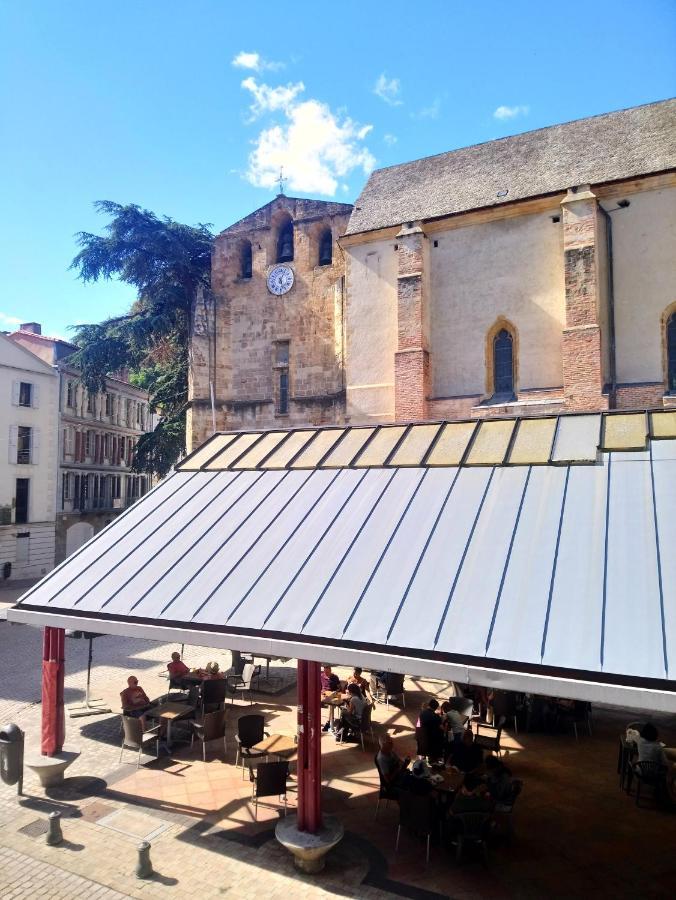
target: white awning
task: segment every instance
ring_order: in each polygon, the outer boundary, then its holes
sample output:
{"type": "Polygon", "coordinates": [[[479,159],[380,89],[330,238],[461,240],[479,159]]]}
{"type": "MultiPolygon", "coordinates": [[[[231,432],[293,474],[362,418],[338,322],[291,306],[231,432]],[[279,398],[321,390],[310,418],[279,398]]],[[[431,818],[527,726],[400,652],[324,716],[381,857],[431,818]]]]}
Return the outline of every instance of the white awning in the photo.
{"type": "MultiPolygon", "coordinates": [[[[676,686],[670,661],[676,657],[676,439],[645,440],[645,450],[598,452],[595,464],[585,457],[580,465],[551,458],[566,437],[556,425],[511,427],[501,465],[484,464],[485,447],[474,433],[456,465],[432,464],[432,449],[455,446],[446,426],[369,430],[365,440],[350,428],[336,440],[330,429],[245,436],[243,455],[234,453],[232,436],[218,435],[148,494],[33,588],[7,613],[10,621],[67,627],[331,662],[675,712],[676,686]],[[293,467],[314,439],[328,447],[321,460],[338,460],[341,445],[358,455],[334,468],[315,459],[311,468],[293,467]],[[418,464],[390,465],[423,439],[417,428],[429,430],[429,440],[418,464]],[[528,437],[547,432],[548,460],[528,437]],[[518,454],[545,464],[509,464],[509,454],[518,454]],[[265,453],[245,460],[265,440],[265,453]],[[295,450],[286,460],[283,447],[295,450]]],[[[612,432],[597,415],[596,440],[617,440],[617,430],[637,441],[618,417],[612,432]]],[[[589,418],[574,425],[589,444],[589,418]]],[[[485,431],[502,442],[506,428],[485,431]]]]}

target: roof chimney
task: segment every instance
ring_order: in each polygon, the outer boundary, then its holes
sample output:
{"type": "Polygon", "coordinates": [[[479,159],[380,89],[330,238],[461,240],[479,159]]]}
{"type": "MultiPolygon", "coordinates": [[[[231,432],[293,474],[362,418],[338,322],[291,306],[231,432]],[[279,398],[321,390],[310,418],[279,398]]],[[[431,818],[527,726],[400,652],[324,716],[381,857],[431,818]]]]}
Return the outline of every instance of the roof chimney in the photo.
{"type": "Polygon", "coordinates": [[[28,332],[36,334],[41,334],[41,324],[36,322],[29,322],[20,324],[20,331],[28,332]]]}

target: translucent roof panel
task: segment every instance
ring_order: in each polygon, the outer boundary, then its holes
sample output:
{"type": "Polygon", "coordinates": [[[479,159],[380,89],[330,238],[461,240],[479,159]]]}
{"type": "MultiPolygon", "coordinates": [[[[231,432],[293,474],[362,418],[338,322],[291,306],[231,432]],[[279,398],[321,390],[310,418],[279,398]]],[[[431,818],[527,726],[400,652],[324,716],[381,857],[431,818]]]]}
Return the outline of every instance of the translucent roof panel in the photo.
{"type": "Polygon", "coordinates": [[[393,426],[389,427],[381,427],[356,460],[354,464],[357,467],[365,467],[382,466],[390,455],[406,430],[407,426],[393,426]]]}
{"type": "Polygon", "coordinates": [[[442,426],[434,423],[434,425],[413,425],[406,436],[389,461],[388,465],[397,466],[416,466],[420,465],[432,442],[442,426]]]}
{"type": "Polygon", "coordinates": [[[509,464],[514,465],[545,464],[549,462],[557,422],[556,418],[544,418],[542,419],[524,419],[519,422],[517,433],[508,460],[509,464]]]}
{"type": "Polygon", "coordinates": [[[494,420],[492,421],[483,421],[472,445],[466,460],[466,465],[499,465],[503,464],[515,426],[515,420],[494,420]]]}
{"type": "Polygon", "coordinates": [[[330,453],[328,457],[321,464],[322,467],[329,468],[337,468],[349,466],[368,440],[374,433],[376,429],[372,428],[353,428],[348,430],[344,437],[330,453]]]}
{"type": "Polygon", "coordinates": [[[226,469],[257,441],[263,438],[263,433],[245,433],[238,435],[236,440],[226,445],[222,451],[216,458],[203,467],[205,470],[212,471],[222,470],[226,469]]]}
{"type": "Polygon", "coordinates": [[[656,412],[650,413],[651,425],[651,436],[657,439],[676,438],[676,410],[672,411],[656,412]]]}
{"type": "Polygon", "coordinates": [[[322,459],[344,434],[345,429],[337,428],[318,431],[313,439],[295,460],[291,463],[290,468],[313,468],[317,466],[322,459]]]}
{"type": "Polygon", "coordinates": [[[600,438],[601,414],[591,414],[589,415],[559,416],[551,462],[557,464],[596,463],[600,438]]]}
{"type": "Polygon", "coordinates": [[[275,450],[280,444],[288,436],[289,432],[277,431],[273,431],[266,434],[260,441],[256,442],[248,452],[233,464],[232,469],[247,469],[254,468],[267,456],[275,450]]]}
{"type": "Polygon", "coordinates": [[[261,468],[268,469],[276,469],[285,468],[289,463],[318,432],[307,430],[302,431],[295,431],[291,433],[287,440],[274,451],[271,456],[262,463],[261,468]]]}
{"type": "Polygon", "coordinates": [[[193,471],[199,469],[212,458],[223,450],[232,443],[240,435],[234,434],[217,434],[203,445],[191,456],[176,466],[177,470],[186,471],[193,471]]]}
{"type": "Polygon", "coordinates": [[[448,423],[443,428],[427,459],[427,465],[434,466],[438,465],[449,466],[458,466],[463,458],[472,435],[477,427],[477,423],[472,422],[448,423]]]}
{"type": "Polygon", "coordinates": [[[647,419],[645,413],[634,413],[632,414],[620,414],[606,415],[604,419],[603,442],[603,451],[618,451],[641,450],[646,449],[648,432],[647,419]]]}

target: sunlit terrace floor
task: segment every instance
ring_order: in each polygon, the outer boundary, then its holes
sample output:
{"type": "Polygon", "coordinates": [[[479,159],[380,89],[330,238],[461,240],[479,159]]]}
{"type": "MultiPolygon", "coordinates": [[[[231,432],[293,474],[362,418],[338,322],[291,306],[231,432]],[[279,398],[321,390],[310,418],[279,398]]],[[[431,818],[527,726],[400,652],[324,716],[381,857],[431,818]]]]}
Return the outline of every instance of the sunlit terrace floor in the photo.
{"type": "MultiPolygon", "coordinates": [[[[470,859],[457,865],[449,848],[433,846],[430,864],[426,866],[423,843],[404,835],[397,856],[394,847],[398,814],[395,804],[381,810],[378,821],[374,820],[378,781],[373,762],[375,746],[363,752],[357,744],[338,745],[331,734],[322,735],[323,808],[340,816],[355,847],[371,861],[367,882],[387,890],[407,890],[410,896],[444,895],[456,898],[627,897],[672,897],[676,884],[676,814],[655,808],[648,794],[639,809],[631,797],[619,789],[616,768],[619,733],[637,715],[626,710],[594,710],[594,736],[553,735],[505,733],[502,740],[513,775],[525,781],[515,812],[515,834],[512,841],[492,845],[488,865],[470,859]]],[[[116,800],[155,808],[189,817],[187,826],[195,839],[216,836],[254,845],[266,839],[281,812],[278,803],[262,801],[254,822],[250,783],[234,765],[236,717],[254,711],[264,713],[267,731],[292,735],[295,728],[295,691],[249,706],[241,701],[228,708],[228,751],[224,759],[220,741],[209,747],[208,761],[203,764],[198,747],[180,750],[136,770],[127,762],[108,779],[107,793],[116,800]]],[[[432,693],[444,697],[443,683],[408,681],[406,709],[378,705],[373,715],[376,735],[386,728],[395,736],[396,749],[402,756],[415,754],[413,725],[422,701],[432,693]]],[[[658,717],[654,719],[668,744],[676,745],[676,725],[658,717]]],[[[289,793],[289,809],[295,808],[296,796],[293,786],[289,793]]]]}

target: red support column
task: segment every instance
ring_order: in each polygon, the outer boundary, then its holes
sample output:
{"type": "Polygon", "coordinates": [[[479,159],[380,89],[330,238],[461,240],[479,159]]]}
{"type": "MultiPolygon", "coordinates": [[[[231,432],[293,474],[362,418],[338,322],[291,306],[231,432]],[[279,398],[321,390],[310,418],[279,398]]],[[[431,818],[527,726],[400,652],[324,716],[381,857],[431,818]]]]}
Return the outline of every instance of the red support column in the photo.
{"type": "Polygon", "coordinates": [[[65,736],[64,682],[65,636],[64,629],[51,627],[44,628],[42,676],[42,738],[41,749],[43,755],[54,756],[62,750],[65,736]]]}
{"type": "Polygon", "coordinates": [[[299,660],[298,665],[298,794],[298,830],[316,833],[322,825],[321,814],[321,698],[320,667],[318,663],[299,660]]]}

